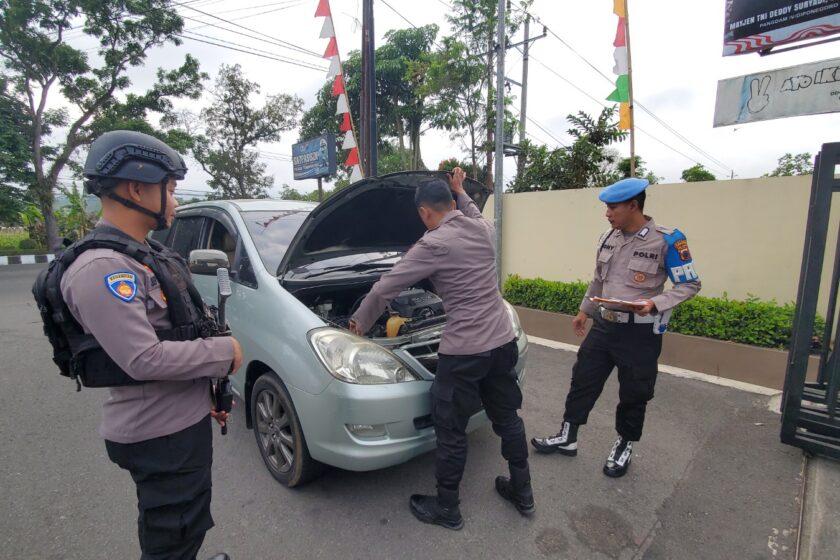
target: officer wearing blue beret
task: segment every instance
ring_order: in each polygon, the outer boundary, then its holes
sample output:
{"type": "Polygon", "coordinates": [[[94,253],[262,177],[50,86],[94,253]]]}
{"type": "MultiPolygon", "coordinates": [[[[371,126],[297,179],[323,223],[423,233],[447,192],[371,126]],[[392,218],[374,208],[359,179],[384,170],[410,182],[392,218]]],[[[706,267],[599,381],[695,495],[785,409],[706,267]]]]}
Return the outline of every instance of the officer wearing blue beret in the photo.
{"type": "Polygon", "coordinates": [[[561,429],[556,435],[532,439],[531,444],[540,452],[576,456],[578,428],[585,423],[613,368],[617,366],[620,389],[615,424],[618,437],[608,456],[602,472],[611,477],[622,477],[631,463],[632,444],[641,438],[647,402],[653,398],[663,335],[673,307],[697,294],[701,286],[685,237],[679,230],[656,225],[652,218],[643,214],[648,180],[628,178],[606,187],[598,198],[607,205],[606,217],[611,227],[602,234],[597,244],[595,273],[573,323],[576,334],[583,337],[587,318],[593,318],[593,326],[581,345],[573,371],[561,429]],[[672,288],[664,290],[666,279],[670,279],[672,288]]]}

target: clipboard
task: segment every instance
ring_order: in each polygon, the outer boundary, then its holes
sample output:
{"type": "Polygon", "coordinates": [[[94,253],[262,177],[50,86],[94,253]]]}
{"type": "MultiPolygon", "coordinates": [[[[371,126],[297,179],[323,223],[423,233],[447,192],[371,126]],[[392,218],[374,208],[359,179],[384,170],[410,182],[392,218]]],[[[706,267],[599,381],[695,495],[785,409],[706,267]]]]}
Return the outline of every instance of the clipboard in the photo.
{"type": "Polygon", "coordinates": [[[644,304],[638,302],[609,298],[593,297],[589,297],[590,301],[597,303],[616,305],[633,308],[638,308],[643,306],[644,304]]]}

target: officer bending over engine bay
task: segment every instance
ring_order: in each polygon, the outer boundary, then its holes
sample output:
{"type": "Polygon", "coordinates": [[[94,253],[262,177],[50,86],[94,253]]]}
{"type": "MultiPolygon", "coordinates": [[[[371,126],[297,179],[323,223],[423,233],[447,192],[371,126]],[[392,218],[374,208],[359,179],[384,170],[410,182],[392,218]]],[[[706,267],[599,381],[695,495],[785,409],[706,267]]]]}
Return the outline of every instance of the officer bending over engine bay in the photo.
{"type": "Polygon", "coordinates": [[[454,168],[448,185],[443,179],[427,179],[418,186],[414,199],[420,216],[428,231],[371,289],[350,321],[350,330],[363,336],[371,327],[390,301],[403,290],[426,278],[430,279],[442,300],[448,318],[439,348],[439,362],[431,390],[433,423],[437,440],[436,455],[437,496],[411,495],[409,508],[418,520],[456,530],[465,524],[459,508],[459,486],[466,462],[467,446],[466,427],[471,416],[483,405],[496,433],[502,438],[501,453],[509,463],[510,477],[498,476],[495,482],[496,490],[525,516],[535,511],[527,459],[528,453],[524,425],[517,413],[522,404],[522,394],[518,385],[514,368],[518,359],[518,352],[512,325],[497,285],[494,227],[486,221],[463,187],[465,173],[459,168],[454,168]]]}

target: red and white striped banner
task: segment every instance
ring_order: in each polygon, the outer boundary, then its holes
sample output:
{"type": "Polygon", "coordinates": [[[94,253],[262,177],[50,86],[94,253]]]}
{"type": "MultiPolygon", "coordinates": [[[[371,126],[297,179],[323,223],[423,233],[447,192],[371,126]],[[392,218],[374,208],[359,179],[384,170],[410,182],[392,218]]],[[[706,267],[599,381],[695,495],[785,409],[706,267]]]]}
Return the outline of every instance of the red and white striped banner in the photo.
{"type": "Polygon", "coordinates": [[[345,132],[342,145],[342,150],[350,150],[343,165],[352,168],[350,181],[353,183],[364,178],[360,162],[353,124],[343,74],[341,70],[341,62],[331,12],[329,0],[320,0],[314,17],[323,17],[324,21],[320,35],[321,39],[329,39],[323,58],[330,60],[330,67],[326,78],[334,80],[331,92],[332,96],[337,99],[336,106],[336,116],[342,116],[341,132],[345,132]]]}

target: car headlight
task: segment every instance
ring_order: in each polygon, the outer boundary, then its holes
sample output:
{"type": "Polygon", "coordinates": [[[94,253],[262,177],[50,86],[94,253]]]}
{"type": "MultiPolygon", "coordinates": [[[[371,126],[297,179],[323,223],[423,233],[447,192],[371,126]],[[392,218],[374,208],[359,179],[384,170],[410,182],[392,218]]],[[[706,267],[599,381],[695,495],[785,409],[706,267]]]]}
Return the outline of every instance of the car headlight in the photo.
{"type": "Polygon", "coordinates": [[[515,337],[517,339],[521,338],[523,331],[517,312],[511,304],[503,300],[504,305],[507,311],[511,321],[515,337]]]}
{"type": "Polygon", "coordinates": [[[322,328],[311,331],[309,336],[316,353],[329,372],[338,379],[347,383],[362,384],[386,384],[413,381],[418,379],[394,354],[374,343],[345,331],[331,328],[322,328]]]}

